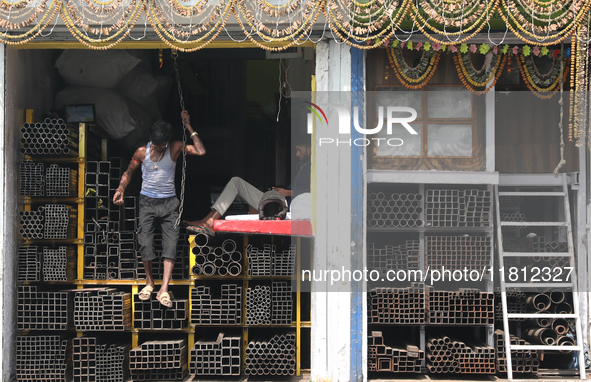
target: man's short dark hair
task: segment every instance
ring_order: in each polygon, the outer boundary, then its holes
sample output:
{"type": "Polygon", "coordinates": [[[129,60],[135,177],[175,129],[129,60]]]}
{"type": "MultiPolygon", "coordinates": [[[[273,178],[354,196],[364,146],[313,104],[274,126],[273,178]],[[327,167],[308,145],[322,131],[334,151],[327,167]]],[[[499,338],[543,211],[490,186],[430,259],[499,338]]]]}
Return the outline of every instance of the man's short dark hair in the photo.
{"type": "Polygon", "coordinates": [[[164,143],[168,141],[172,134],[172,125],[166,121],[158,120],[153,125],[150,130],[151,140],[152,144],[159,145],[164,143]]]}
{"type": "Polygon", "coordinates": [[[302,137],[304,138],[299,138],[296,140],[295,141],[295,146],[299,146],[309,148],[311,147],[311,141],[309,137],[302,137]]]}

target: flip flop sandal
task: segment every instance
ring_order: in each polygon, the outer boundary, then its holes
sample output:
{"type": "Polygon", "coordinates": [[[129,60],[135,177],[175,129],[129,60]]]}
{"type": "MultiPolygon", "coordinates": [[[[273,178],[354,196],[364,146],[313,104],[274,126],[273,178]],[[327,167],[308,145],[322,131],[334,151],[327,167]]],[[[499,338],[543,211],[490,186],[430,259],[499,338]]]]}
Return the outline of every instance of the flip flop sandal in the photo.
{"type": "Polygon", "coordinates": [[[189,226],[186,228],[189,233],[198,234],[204,234],[210,236],[215,236],[215,232],[206,227],[201,225],[196,225],[198,226],[189,226]]]}
{"type": "Polygon", "coordinates": [[[165,292],[160,293],[162,294],[156,296],[156,299],[164,306],[168,308],[171,308],[173,305],[169,293],[165,292]]]}
{"type": "Polygon", "coordinates": [[[145,286],[138,294],[138,298],[143,301],[149,300],[151,297],[153,290],[153,286],[145,286]]]}

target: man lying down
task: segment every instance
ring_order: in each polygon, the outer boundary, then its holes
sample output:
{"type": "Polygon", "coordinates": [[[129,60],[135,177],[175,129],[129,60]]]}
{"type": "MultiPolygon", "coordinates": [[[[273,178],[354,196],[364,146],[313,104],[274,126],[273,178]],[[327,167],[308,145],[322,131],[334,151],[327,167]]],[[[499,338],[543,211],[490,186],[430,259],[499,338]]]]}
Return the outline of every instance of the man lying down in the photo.
{"type": "MultiPolygon", "coordinates": [[[[187,231],[194,234],[201,233],[212,236],[215,234],[213,227],[215,220],[220,220],[239,194],[246,203],[259,212],[262,199],[274,196],[264,193],[249,183],[238,177],[233,177],[224,188],[216,202],[211,206],[211,210],[204,218],[194,221],[183,221],[188,225],[187,231]]],[[[306,140],[295,144],[296,154],[299,160],[299,170],[295,177],[290,189],[274,187],[271,189],[284,197],[292,197],[291,208],[291,219],[309,219],[311,206],[310,197],[310,181],[311,165],[310,160],[311,150],[310,141],[306,140]]]]}

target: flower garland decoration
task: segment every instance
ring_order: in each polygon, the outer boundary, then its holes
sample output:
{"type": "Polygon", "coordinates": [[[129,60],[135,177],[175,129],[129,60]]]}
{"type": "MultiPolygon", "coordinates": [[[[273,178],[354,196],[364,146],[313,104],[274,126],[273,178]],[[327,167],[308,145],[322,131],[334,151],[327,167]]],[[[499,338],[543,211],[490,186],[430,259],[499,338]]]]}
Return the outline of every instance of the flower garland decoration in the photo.
{"type": "Polygon", "coordinates": [[[461,1],[453,0],[420,0],[417,5],[412,1],[410,9],[412,17],[416,18],[415,25],[427,38],[434,42],[447,45],[460,44],[470,39],[480,32],[488,22],[497,7],[498,0],[490,0],[485,2],[478,0],[465,0],[461,1]],[[441,35],[438,39],[437,35],[441,35]]]}
{"type": "Polygon", "coordinates": [[[467,89],[479,95],[490,91],[495,85],[503,71],[505,65],[507,61],[507,55],[490,52],[485,48],[480,48],[478,53],[473,43],[471,53],[461,51],[454,54],[453,57],[458,75],[461,81],[467,89]],[[473,64],[472,59],[472,54],[484,54],[485,56],[485,62],[480,69],[476,69],[473,64]],[[479,91],[478,88],[485,88],[479,91]]]}
{"type": "Polygon", "coordinates": [[[173,49],[184,52],[190,52],[202,49],[215,40],[226,24],[232,10],[233,0],[220,0],[214,3],[207,0],[199,0],[190,6],[185,5],[176,0],[143,0],[146,14],[152,27],[163,42],[173,49]]]}
{"type": "Polygon", "coordinates": [[[499,14],[508,27],[518,38],[527,43],[545,46],[556,44],[562,41],[575,31],[589,13],[591,2],[584,0],[500,0],[499,14]]]}
{"type": "Polygon", "coordinates": [[[418,64],[414,67],[409,66],[403,56],[403,52],[400,44],[393,44],[390,48],[386,49],[388,58],[390,65],[394,70],[394,72],[399,81],[408,89],[419,89],[427,85],[437,68],[440,58],[440,52],[426,48],[422,50],[422,55],[418,64]]]}
{"type": "MultiPolygon", "coordinates": [[[[576,50],[574,53],[576,73],[575,77],[574,98],[574,105],[572,117],[573,119],[573,134],[576,146],[579,147],[583,145],[586,138],[589,145],[589,131],[587,119],[588,113],[588,101],[589,81],[588,77],[589,63],[589,54],[588,54],[590,33],[589,21],[587,18],[586,22],[577,29],[576,37],[576,50]]],[[[570,92],[573,93],[573,88],[570,92]]]]}
{"type": "Polygon", "coordinates": [[[310,0],[284,0],[281,5],[270,4],[267,0],[236,0],[233,8],[233,12],[246,37],[260,48],[277,51],[286,49],[296,44],[301,44],[307,39],[312,28],[321,13],[321,2],[310,0]],[[280,42],[281,46],[270,47],[255,40],[253,36],[257,36],[265,42],[280,42]]]}
{"type": "Polygon", "coordinates": [[[0,42],[9,45],[19,45],[27,43],[31,41],[42,33],[51,23],[57,15],[61,6],[61,0],[26,0],[11,2],[4,0],[0,3],[0,26],[3,30],[0,33],[0,42]],[[26,29],[22,31],[19,30],[26,29]]]}
{"type": "Polygon", "coordinates": [[[89,0],[85,0],[81,2],[76,0],[66,0],[62,4],[61,13],[61,17],[71,34],[84,45],[90,48],[101,50],[109,49],[121,41],[129,34],[131,29],[135,24],[141,12],[143,4],[140,0],[129,0],[129,3],[124,5],[122,0],[107,0],[104,2],[89,0]],[[100,45],[105,43],[109,43],[106,45],[100,45]]]}
{"type": "MultiPolygon", "coordinates": [[[[520,54],[517,60],[521,76],[529,90],[533,92],[538,98],[547,99],[552,98],[555,94],[562,82],[560,73],[561,67],[560,63],[564,58],[560,55],[552,58],[552,68],[546,73],[540,73],[535,64],[534,57],[530,54],[520,54]],[[541,94],[539,93],[551,92],[551,94],[541,94]]],[[[563,81],[568,75],[568,68],[563,75],[563,81]]],[[[568,67],[568,62],[564,64],[568,67]]]]}
{"type": "Polygon", "coordinates": [[[384,45],[391,39],[395,31],[407,15],[408,9],[413,0],[370,0],[366,1],[348,0],[327,0],[323,8],[324,15],[334,34],[347,44],[360,49],[370,49],[384,45]]]}

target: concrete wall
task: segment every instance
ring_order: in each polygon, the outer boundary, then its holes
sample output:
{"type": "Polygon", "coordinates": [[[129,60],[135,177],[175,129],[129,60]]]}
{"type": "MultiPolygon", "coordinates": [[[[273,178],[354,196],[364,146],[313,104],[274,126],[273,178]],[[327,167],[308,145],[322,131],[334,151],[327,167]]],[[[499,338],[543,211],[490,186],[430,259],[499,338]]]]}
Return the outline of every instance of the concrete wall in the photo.
{"type": "Polygon", "coordinates": [[[0,267],[3,271],[2,276],[0,305],[2,313],[2,381],[10,381],[15,379],[16,298],[17,243],[18,229],[18,171],[20,159],[19,148],[19,129],[23,122],[25,109],[34,109],[37,120],[52,108],[55,82],[53,67],[56,52],[45,50],[18,50],[11,47],[3,48],[2,53],[4,59],[1,65],[2,74],[4,77],[1,109],[4,117],[0,119],[4,132],[0,149],[3,155],[0,167],[3,183],[0,193],[1,206],[0,215],[4,218],[0,230],[0,267]]]}

